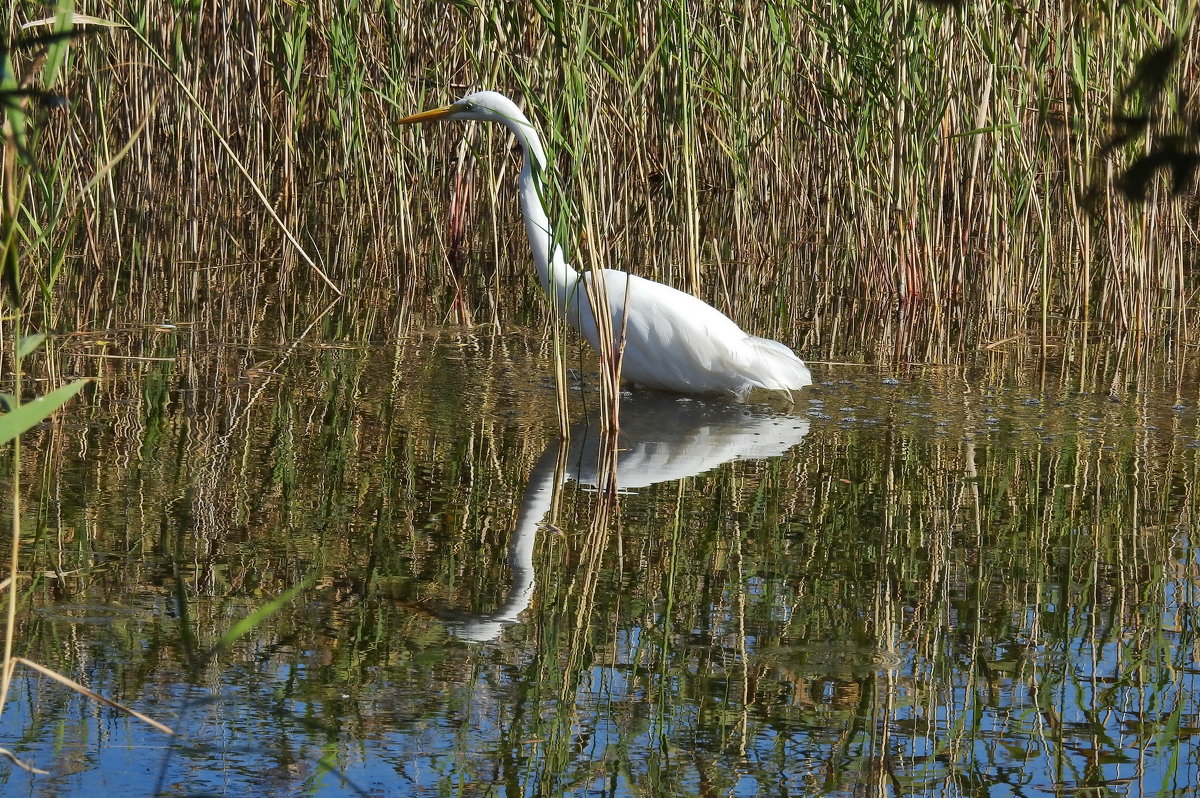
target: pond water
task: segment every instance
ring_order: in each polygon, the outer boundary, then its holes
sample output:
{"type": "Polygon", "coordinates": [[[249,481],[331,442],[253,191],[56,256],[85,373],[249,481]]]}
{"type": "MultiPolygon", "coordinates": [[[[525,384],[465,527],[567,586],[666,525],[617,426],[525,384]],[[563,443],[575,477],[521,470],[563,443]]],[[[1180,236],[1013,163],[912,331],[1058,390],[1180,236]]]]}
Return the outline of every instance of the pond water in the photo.
{"type": "Polygon", "coordinates": [[[407,339],[390,348],[300,346],[281,352],[206,349],[182,327],[175,335],[148,334],[140,354],[166,359],[123,363],[73,412],[28,436],[26,458],[28,567],[36,573],[19,636],[23,654],[176,729],[175,738],[21,668],[0,724],[3,746],[46,775],[0,769],[3,795],[705,795],[1192,795],[1199,780],[1196,609],[1200,428],[1194,404],[1150,392],[1114,400],[1104,392],[1077,391],[1044,374],[931,370],[896,375],[859,367],[814,365],[817,384],[788,404],[768,396],[743,404],[629,393],[617,448],[604,445],[578,400],[570,444],[560,445],[544,341],[517,334],[496,338],[447,333],[407,339]],[[282,597],[287,600],[246,629],[238,623],[282,597]]]}

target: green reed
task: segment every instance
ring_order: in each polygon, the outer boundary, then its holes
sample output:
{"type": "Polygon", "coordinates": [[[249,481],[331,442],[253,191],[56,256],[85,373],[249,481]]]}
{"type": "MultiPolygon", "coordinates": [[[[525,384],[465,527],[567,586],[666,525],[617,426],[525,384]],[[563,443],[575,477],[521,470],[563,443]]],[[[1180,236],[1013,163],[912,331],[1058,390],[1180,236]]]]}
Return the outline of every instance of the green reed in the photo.
{"type": "MultiPolygon", "coordinates": [[[[7,392],[0,394],[0,443],[11,445],[9,506],[10,528],[7,575],[0,584],[6,596],[2,662],[0,666],[0,714],[7,703],[18,665],[67,687],[88,698],[138,718],[167,734],[174,734],[170,728],[93,691],[61,673],[23,655],[28,653],[19,636],[19,608],[32,577],[23,536],[24,497],[21,438],[83,389],[90,380],[78,379],[37,396],[27,397],[26,362],[48,343],[47,333],[33,331],[27,317],[32,295],[45,301],[62,269],[62,260],[35,208],[40,206],[50,221],[56,221],[64,205],[60,182],[61,152],[43,169],[39,160],[43,115],[36,111],[38,104],[52,105],[56,97],[50,90],[56,86],[72,40],[78,35],[71,30],[71,13],[63,11],[56,17],[38,21],[36,26],[54,31],[0,40],[0,140],[4,146],[0,172],[0,292],[5,309],[6,360],[4,370],[7,392]],[[47,269],[31,269],[30,252],[45,248],[54,253],[47,269]],[[40,292],[31,292],[24,286],[36,279],[40,292]]],[[[29,772],[45,773],[4,749],[13,763],[29,772]]],[[[53,378],[57,371],[52,363],[46,370],[53,378]]],[[[97,170],[102,173],[112,164],[105,164],[97,170]]]]}
{"type": "Polygon", "coordinates": [[[1187,110],[1174,102],[1174,87],[1190,85],[1195,59],[1179,58],[1158,95],[1138,88],[1139,59],[1175,35],[1190,54],[1191,15],[1172,6],[1123,6],[1107,15],[1064,7],[962,6],[919,3],[806,6],[781,2],[745,5],[417,7],[350,10],[324,3],[245,10],[147,6],[130,34],[116,31],[80,47],[66,85],[74,110],[49,120],[61,182],[86,181],[81,164],[104,163],[128,140],[129,153],[80,205],[59,210],[35,202],[50,265],[85,259],[102,275],[98,286],[55,268],[45,301],[68,330],[138,324],[149,318],[199,314],[198,300],[221,302],[249,331],[254,310],[227,299],[231,288],[301,317],[327,290],[312,280],[303,253],[356,301],[367,338],[445,322],[540,325],[546,313],[532,281],[510,186],[514,168],[498,165],[485,185],[467,143],[492,134],[443,129],[423,144],[393,131],[390,119],[485,86],[521,94],[559,157],[559,217],[577,263],[616,266],[696,292],[757,333],[778,336],[811,358],[955,362],[989,346],[1030,338],[1054,356],[1067,333],[1117,337],[1129,350],[1127,375],[1139,372],[1145,342],[1169,340],[1145,351],[1182,363],[1196,338],[1190,195],[1171,197],[1169,175],[1160,174],[1143,202],[1130,202],[1119,192],[1128,166],[1186,127],[1187,110]],[[1140,114],[1151,120],[1144,134],[1115,144],[1114,116],[1140,114]],[[450,193],[465,192],[448,217],[450,193]],[[438,169],[455,154],[457,172],[438,169]]]}

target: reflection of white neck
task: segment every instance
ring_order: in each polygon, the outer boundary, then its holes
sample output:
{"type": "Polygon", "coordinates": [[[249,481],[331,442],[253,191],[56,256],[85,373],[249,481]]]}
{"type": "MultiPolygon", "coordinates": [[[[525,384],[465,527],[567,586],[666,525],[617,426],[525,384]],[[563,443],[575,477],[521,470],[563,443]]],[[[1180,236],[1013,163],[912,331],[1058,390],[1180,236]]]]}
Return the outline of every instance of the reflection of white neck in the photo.
{"type": "Polygon", "coordinates": [[[563,242],[556,238],[544,207],[544,177],[547,169],[546,155],[538,134],[528,119],[517,110],[511,117],[504,118],[502,122],[513,134],[522,147],[524,159],[518,187],[521,206],[533,256],[538,271],[539,281],[557,314],[564,314],[571,308],[578,292],[579,273],[565,261],[563,242]]]}
{"type": "Polygon", "coordinates": [[[508,563],[512,572],[512,582],[505,601],[494,613],[479,616],[452,630],[458,637],[473,642],[484,642],[496,638],[504,626],[515,622],[531,602],[535,587],[535,574],[533,558],[539,526],[550,510],[556,485],[556,470],[559,446],[553,444],[544,452],[535,465],[521,503],[515,528],[509,546],[508,563]]]}

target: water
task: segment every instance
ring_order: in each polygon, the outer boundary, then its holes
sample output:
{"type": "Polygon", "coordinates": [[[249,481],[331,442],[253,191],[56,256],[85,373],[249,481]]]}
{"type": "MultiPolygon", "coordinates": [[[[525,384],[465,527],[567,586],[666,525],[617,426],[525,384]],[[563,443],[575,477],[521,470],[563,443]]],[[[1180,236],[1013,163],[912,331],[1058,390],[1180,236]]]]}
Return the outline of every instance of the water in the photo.
{"type": "Polygon", "coordinates": [[[4,747],[48,775],[0,770],[4,795],[168,794],[289,795],[779,794],[798,795],[1187,795],[1200,780],[1194,624],[1200,430],[1195,409],[1150,393],[1120,403],[1049,380],[1001,374],[886,373],[847,367],[814,367],[820,383],[787,408],[776,399],[742,405],[631,394],[624,408],[625,436],[605,460],[598,436],[580,420],[566,449],[558,443],[543,342],[516,335],[493,339],[448,334],[403,341],[391,349],[316,347],[253,355],[254,371],[185,341],[155,343],[181,360],[137,365],[136,378],[102,383],[82,411],[28,439],[27,563],[36,573],[19,641],[22,654],[175,728],[175,738],[21,668],[0,724],[4,747]],[[226,647],[217,644],[241,620],[299,584],[297,596],[226,647]],[[615,467],[617,494],[602,490],[615,467]]]}

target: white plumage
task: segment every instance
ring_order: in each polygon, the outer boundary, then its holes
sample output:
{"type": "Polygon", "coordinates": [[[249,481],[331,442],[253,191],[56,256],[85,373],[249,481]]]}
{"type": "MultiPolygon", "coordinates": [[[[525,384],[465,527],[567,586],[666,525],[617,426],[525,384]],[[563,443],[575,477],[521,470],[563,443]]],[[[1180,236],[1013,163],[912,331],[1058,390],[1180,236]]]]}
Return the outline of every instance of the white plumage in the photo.
{"type": "MultiPolygon", "coordinates": [[[[809,369],[784,343],[748,335],[716,308],[691,295],[656,282],[613,269],[601,270],[612,316],[612,329],[620,347],[623,345],[622,378],[647,387],[687,394],[729,394],[741,398],[754,388],[788,391],[811,385],[809,369]]],[[[509,98],[489,90],[469,95],[449,106],[402,118],[401,124],[439,119],[477,120],[504,124],[520,143],[525,156],[517,188],[539,280],[555,311],[598,349],[597,329],[585,285],[581,280],[581,274],[565,261],[561,242],[555,239],[541,197],[547,159],[540,138],[528,119],[509,98]]],[[[582,279],[592,280],[597,272],[585,272],[582,279]]]]}

